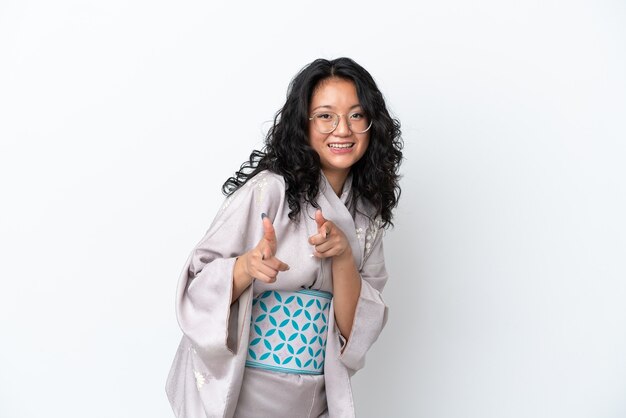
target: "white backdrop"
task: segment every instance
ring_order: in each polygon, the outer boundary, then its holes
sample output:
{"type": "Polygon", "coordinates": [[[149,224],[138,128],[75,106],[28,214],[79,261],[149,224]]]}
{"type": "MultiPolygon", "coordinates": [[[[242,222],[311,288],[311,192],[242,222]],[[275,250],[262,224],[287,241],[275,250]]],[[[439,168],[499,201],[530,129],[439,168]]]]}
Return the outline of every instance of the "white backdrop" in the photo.
{"type": "Polygon", "coordinates": [[[0,6],[0,417],[172,417],[163,386],[180,337],[173,308],[176,281],[188,254],[207,229],[222,200],[220,185],[261,142],[269,121],[283,101],[288,82],[303,65],[318,57],[351,56],[375,76],[394,114],[401,119],[406,143],[402,197],[394,228],[386,236],[386,252],[391,279],[384,295],[391,311],[389,324],[368,357],[367,367],[353,378],[358,417],[488,418],[515,417],[617,418],[626,416],[626,168],[626,4],[622,1],[570,1],[306,2],[42,1],[3,0],[0,6]]]}

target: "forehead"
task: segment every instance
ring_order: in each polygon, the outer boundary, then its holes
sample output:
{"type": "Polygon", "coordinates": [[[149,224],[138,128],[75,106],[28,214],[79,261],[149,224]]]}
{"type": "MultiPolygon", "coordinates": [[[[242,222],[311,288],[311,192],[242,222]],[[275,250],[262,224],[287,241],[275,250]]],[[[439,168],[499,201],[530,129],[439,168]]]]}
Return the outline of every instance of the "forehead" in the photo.
{"type": "Polygon", "coordinates": [[[310,105],[312,109],[319,106],[325,106],[333,108],[346,107],[350,108],[360,104],[355,85],[353,81],[335,77],[331,77],[323,80],[318,83],[313,92],[310,105]]]}

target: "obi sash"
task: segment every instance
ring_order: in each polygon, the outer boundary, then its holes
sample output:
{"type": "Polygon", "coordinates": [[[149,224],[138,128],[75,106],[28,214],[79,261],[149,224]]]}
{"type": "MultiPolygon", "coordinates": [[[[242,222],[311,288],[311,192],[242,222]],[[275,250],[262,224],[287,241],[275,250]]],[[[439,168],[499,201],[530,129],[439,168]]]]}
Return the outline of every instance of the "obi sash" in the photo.
{"type": "Polygon", "coordinates": [[[268,290],[253,299],[249,343],[246,366],[287,373],[308,374],[323,374],[323,370],[328,327],[328,316],[332,294],[324,291],[303,289],[296,291],[284,291],[268,290]]]}

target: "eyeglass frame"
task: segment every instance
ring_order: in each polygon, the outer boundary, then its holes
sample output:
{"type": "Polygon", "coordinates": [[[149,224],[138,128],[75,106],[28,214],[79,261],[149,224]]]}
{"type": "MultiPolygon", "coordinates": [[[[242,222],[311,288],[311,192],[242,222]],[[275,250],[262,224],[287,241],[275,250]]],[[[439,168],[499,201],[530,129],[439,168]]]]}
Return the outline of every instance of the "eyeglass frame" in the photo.
{"type": "MultiPolygon", "coordinates": [[[[333,129],[328,132],[322,132],[317,126],[317,124],[313,123],[317,131],[322,134],[329,134],[335,131],[339,125],[342,116],[344,117],[353,115],[357,113],[363,113],[361,112],[356,112],[348,114],[339,114],[335,112],[329,111],[324,111],[320,112],[316,112],[307,119],[312,122],[316,115],[327,113],[328,114],[333,114],[338,116],[337,121],[333,129]]],[[[349,130],[355,134],[362,134],[368,132],[371,128],[373,124],[373,120],[370,119],[370,122],[368,126],[364,131],[358,132],[353,131],[349,118],[346,118],[346,122],[349,130]]]]}

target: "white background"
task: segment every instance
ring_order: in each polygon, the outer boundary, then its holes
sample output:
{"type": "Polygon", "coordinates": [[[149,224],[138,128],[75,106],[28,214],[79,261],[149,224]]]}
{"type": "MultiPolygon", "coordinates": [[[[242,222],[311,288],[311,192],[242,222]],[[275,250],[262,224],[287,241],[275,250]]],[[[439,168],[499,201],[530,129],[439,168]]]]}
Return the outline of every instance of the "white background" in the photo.
{"type": "Polygon", "coordinates": [[[172,417],[163,386],[180,337],[174,313],[175,284],[188,254],[207,229],[223,198],[219,189],[254,147],[258,148],[274,112],[282,105],[288,82],[302,66],[318,57],[352,56],[373,74],[395,115],[402,120],[406,145],[402,197],[394,228],[386,236],[386,252],[391,279],[384,294],[391,311],[389,324],[368,357],[367,367],[353,378],[358,417],[488,418],[515,417],[617,418],[626,416],[626,151],[626,4],[622,1],[493,1],[275,2],[3,0],[0,4],[0,417],[172,417]]]}

